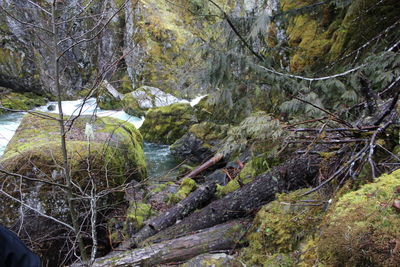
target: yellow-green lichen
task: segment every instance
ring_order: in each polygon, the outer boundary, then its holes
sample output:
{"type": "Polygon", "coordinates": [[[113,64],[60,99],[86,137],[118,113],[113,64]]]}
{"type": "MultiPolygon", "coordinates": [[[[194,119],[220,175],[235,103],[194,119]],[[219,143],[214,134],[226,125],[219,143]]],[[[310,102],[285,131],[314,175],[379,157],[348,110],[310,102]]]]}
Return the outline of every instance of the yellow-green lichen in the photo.
{"type": "MultiPolygon", "coordinates": [[[[289,22],[286,31],[288,38],[288,43],[293,49],[290,56],[290,66],[292,71],[301,71],[318,67],[336,60],[345,54],[349,53],[362,46],[366,41],[371,39],[379,34],[398,19],[394,6],[398,5],[397,1],[393,0],[386,1],[377,5],[375,0],[356,0],[342,6],[329,3],[323,5],[311,12],[298,12],[298,15],[288,16],[289,22]],[[366,28],[370,29],[367,31],[359,30],[366,28]],[[381,20],[384,15],[385,20],[381,20]]],[[[313,0],[281,0],[281,6],[284,12],[289,12],[314,5],[317,1],[313,0]]]]}

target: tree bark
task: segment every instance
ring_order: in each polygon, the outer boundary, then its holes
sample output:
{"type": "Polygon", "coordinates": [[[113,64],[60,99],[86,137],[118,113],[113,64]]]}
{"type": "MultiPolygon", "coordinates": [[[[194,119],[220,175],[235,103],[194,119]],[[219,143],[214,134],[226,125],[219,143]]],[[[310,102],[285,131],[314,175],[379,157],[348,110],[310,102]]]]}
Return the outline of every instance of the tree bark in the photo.
{"type": "Polygon", "coordinates": [[[209,181],[201,186],[187,197],[174,206],[164,213],[148,222],[140,231],[128,240],[128,242],[122,245],[122,248],[135,246],[146,239],[154,235],[164,229],[175,224],[179,220],[187,216],[196,209],[201,208],[210,201],[210,200],[214,195],[216,189],[216,185],[214,181],[209,181]]]}
{"type": "Polygon", "coordinates": [[[310,186],[319,169],[319,159],[317,155],[304,155],[299,157],[295,157],[281,165],[255,178],[254,181],[247,184],[222,198],[211,203],[201,210],[192,214],[173,226],[163,231],[151,238],[153,241],[159,239],[169,239],[186,234],[190,232],[208,228],[223,223],[227,221],[245,216],[253,212],[263,205],[270,202],[275,199],[275,194],[310,186]]]}
{"type": "MultiPolygon", "coordinates": [[[[94,267],[117,266],[155,266],[158,264],[163,264],[175,262],[181,262],[189,259],[201,254],[208,252],[235,249],[250,225],[251,220],[247,219],[240,219],[223,224],[186,236],[152,245],[139,249],[121,252],[115,252],[102,258],[97,259],[93,265],[94,267]]],[[[72,265],[75,266],[82,266],[80,265],[72,265]]]]}

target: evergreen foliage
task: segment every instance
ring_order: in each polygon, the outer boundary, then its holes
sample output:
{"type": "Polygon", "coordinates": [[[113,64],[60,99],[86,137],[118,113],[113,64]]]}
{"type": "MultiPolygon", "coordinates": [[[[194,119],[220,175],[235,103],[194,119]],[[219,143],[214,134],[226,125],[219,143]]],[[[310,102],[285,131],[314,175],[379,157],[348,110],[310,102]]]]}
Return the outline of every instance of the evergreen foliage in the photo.
{"type": "MultiPolygon", "coordinates": [[[[221,10],[214,11],[223,19],[214,23],[214,34],[207,40],[197,39],[199,51],[205,60],[205,64],[198,72],[198,82],[207,79],[207,88],[212,93],[208,103],[220,106],[224,113],[218,115],[224,117],[227,122],[238,123],[252,111],[263,110],[291,119],[300,114],[314,118],[322,115],[324,111],[306,103],[310,102],[321,108],[335,112],[344,110],[366,100],[366,91],[361,80],[366,80],[367,90],[375,94],[378,100],[387,96],[376,94],[392,84],[400,74],[399,55],[396,44],[400,34],[395,28],[400,16],[388,11],[388,6],[399,5],[389,0],[383,1],[348,1],[337,0],[324,2],[312,1],[300,1],[298,7],[290,1],[281,1],[282,10],[271,10],[270,6],[275,1],[265,1],[264,6],[259,6],[252,12],[237,12],[237,8],[232,8],[225,13],[221,10]],[[317,32],[312,33],[311,39],[316,39],[331,32],[331,39],[326,39],[327,42],[341,37],[341,32],[346,32],[345,39],[354,35],[355,40],[348,40],[338,48],[339,39],[334,43],[328,43],[330,52],[318,57],[308,54],[307,63],[295,76],[289,69],[291,65],[284,60],[287,55],[292,62],[298,55],[300,47],[295,48],[283,39],[279,40],[278,31],[294,30],[296,21],[305,16],[317,22],[317,32]],[[364,29],[369,39],[362,38],[362,23],[367,23],[369,28],[364,29]],[[325,79],[302,79],[306,77],[330,77],[325,79]],[[342,57],[339,58],[328,58],[333,53],[342,57]],[[323,25],[331,25],[326,31],[323,25]],[[337,73],[347,73],[337,77],[337,73]],[[300,102],[295,97],[305,100],[300,102]],[[381,12],[381,16],[373,13],[381,12]]],[[[342,117],[354,115],[348,112],[341,112],[342,117]]],[[[322,42],[314,49],[322,49],[322,42]]]]}

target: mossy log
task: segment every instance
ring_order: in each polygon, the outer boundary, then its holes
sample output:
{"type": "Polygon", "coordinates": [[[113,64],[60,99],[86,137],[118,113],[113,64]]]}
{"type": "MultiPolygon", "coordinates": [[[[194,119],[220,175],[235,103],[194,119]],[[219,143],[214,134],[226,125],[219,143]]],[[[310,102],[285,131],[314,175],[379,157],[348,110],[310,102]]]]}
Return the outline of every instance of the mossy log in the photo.
{"type": "Polygon", "coordinates": [[[254,178],[254,181],[247,184],[235,191],[218,200],[214,201],[207,206],[185,218],[180,222],[154,236],[152,240],[173,238],[179,236],[195,231],[211,227],[225,222],[234,219],[246,216],[257,210],[261,206],[274,200],[276,193],[286,192],[309,186],[318,173],[319,167],[319,159],[316,155],[309,156],[295,157],[287,161],[281,165],[273,168],[272,170],[254,178]]]}
{"type": "Polygon", "coordinates": [[[161,215],[155,218],[148,223],[136,234],[129,240],[130,244],[126,244],[126,246],[135,246],[146,239],[154,235],[164,229],[175,224],[179,220],[187,216],[196,209],[201,208],[210,201],[214,194],[216,190],[216,186],[214,181],[210,181],[202,185],[187,197],[161,215]]]}
{"type": "Polygon", "coordinates": [[[207,252],[226,250],[231,250],[237,246],[247,230],[250,220],[246,219],[240,219],[212,227],[190,235],[171,240],[166,241],[135,250],[131,250],[119,253],[112,253],[111,255],[97,259],[93,265],[98,267],[107,266],[155,266],[159,264],[163,264],[177,262],[181,262],[207,252]]]}

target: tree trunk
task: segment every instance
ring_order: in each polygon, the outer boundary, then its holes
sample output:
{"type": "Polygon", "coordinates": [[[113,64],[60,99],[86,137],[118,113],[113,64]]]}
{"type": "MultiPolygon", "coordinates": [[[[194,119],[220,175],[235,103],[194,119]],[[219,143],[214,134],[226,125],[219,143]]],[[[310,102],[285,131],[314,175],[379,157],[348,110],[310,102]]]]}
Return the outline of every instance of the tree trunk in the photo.
{"type": "Polygon", "coordinates": [[[314,178],[318,174],[319,166],[319,158],[315,155],[306,155],[308,156],[295,157],[281,165],[255,178],[253,182],[247,184],[222,198],[211,203],[201,210],[192,214],[173,226],[163,231],[151,238],[153,241],[159,239],[169,239],[186,234],[190,232],[208,228],[225,222],[233,219],[243,217],[253,212],[263,205],[275,199],[275,194],[277,193],[289,191],[309,186],[314,178]]]}
{"type": "MultiPolygon", "coordinates": [[[[155,266],[161,264],[185,261],[198,255],[208,252],[235,249],[250,225],[251,220],[247,219],[242,219],[219,225],[190,235],[152,245],[139,249],[121,252],[115,252],[102,258],[97,259],[93,265],[97,267],[108,266],[155,266]]],[[[72,265],[75,266],[82,266],[80,265],[72,265]]]]}
{"type": "Polygon", "coordinates": [[[175,224],[179,220],[187,216],[196,209],[201,208],[213,198],[216,188],[215,181],[209,181],[201,186],[187,197],[174,206],[164,213],[148,222],[142,229],[129,240],[126,244],[122,245],[123,248],[131,246],[135,246],[139,243],[152,236],[164,229],[175,224]]]}

